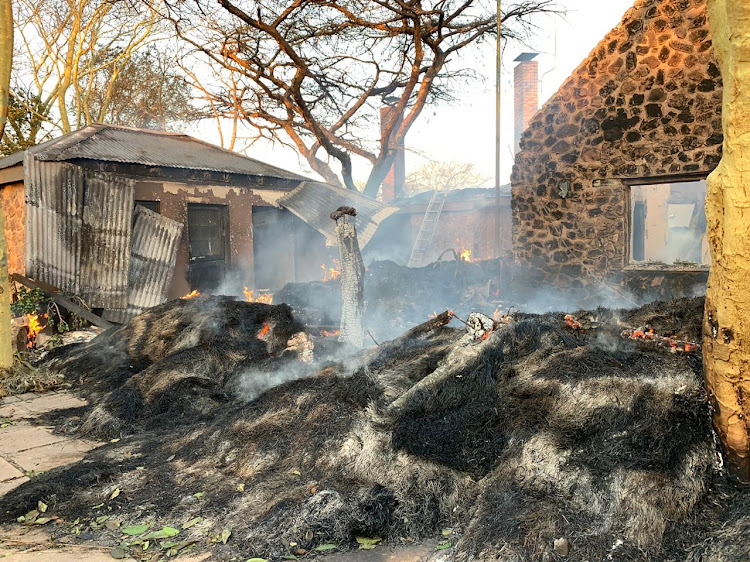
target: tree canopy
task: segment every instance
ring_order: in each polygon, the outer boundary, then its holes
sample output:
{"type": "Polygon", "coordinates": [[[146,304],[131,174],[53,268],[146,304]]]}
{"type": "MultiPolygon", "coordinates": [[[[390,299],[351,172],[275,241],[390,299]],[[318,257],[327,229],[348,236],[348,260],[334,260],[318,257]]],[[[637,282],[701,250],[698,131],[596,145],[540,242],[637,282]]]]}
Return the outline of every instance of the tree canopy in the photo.
{"type": "MultiPolygon", "coordinates": [[[[231,72],[234,86],[211,89],[209,79],[204,82],[215,107],[239,113],[243,121],[255,128],[263,137],[295,147],[316,171],[329,182],[341,183],[332,162],[340,164],[343,184],[354,190],[353,159],[359,157],[372,168],[363,192],[374,198],[392,163],[394,151],[427,104],[450,98],[457,84],[463,83],[470,72],[462,56],[470,47],[497,34],[496,1],[478,0],[266,0],[253,2],[193,0],[170,5],[167,14],[181,37],[203,56],[217,77],[231,72]],[[379,109],[390,106],[391,117],[380,132],[378,125],[379,109]]],[[[555,12],[554,0],[517,0],[504,7],[501,30],[505,39],[523,36],[536,14],[555,12]]]]}

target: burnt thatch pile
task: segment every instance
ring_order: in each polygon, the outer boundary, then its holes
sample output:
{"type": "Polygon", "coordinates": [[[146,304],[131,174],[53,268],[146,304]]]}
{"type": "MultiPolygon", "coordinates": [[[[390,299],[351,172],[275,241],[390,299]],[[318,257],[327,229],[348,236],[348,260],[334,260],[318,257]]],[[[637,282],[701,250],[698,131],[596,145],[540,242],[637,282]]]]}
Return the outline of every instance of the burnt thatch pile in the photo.
{"type": "MultiPolygon", "coordinates": [[[[372,262],[365,273],[364,291],[366,324],[378,340],[396,337],[406,329],[422,322],[430,314],[451,308],[464,317],[469,311],[487,309],[492,312],[497,301],[506,296],[502,272],[502,262],[496,259],[472,262],[456,261],[443,261],[416,268],[402,266],[388,260],[372,262]]],[[[321,325],[338,326],[341,312],[341,290],[338,280],[324,282],[290,283],[274,295],[274,301],[290,304],[299,319],[309,325],[321,325]]]]}
{"type": "MultiPolygon", "coordinates": [[[[0,510],[6,520],[15,519],[44,500],[64,523],[58,530],[118,543],[124,535],[106,520],[180,528],[178,540],[210,547],[218,559],[261,557],[273,560],[315,552],[317,547],[357,548],[357,536],[396,542],[440,535],[457,560],[555,560],[554,539],[566,538],[572,546],[567,560],[737,560],[750,558],[750,546],[738,539],[748,530],[749,495],[730,486],[719,471],[697,354],[667,353],[617,336],[629,317],[653,326],[674,317],[699,326],[698,305],[693,301],[661,304],[653,312],[590,312],[587,320],[598,328],[583,331],[567,326],[561,316],[525,317],[499,329],[484,341],[465,344],[463,330],[443,328],[418,336],[404,337],[256,394],[239,394],[242,377],[281,372],[296,361],[270,356],[269,349],[285,349],[284,339],[299,330],[292,317],[280,307],[248,307],[217,298],[200,304],[170,303],[57,362],[68,376],[81,372],[95,402],[92,412],[83,412],[81,431],[108,431],[105,424],[91,422],[93,412],[118,419],[123,439],[92,451],[84,461],[34,478],[4,498],[0,510]],[[257,351],[257,328],[277,322],[276,339],[257,351]],[[238,331],[235,345],[203,338],[230,327],[238,331]],[[165,319],[180,317],[185,325],[172,331],[156,329],[165,319]],[[135,395],[138,407],[123,413],[117,397],[135,395]],[[224,530],[232,530],[226,545],[221,540],[224,530]],[[184,530],[181,524],[203,518],[184,530]]],[[[136,554],[143,547],[126,540],[136,554]]]]}

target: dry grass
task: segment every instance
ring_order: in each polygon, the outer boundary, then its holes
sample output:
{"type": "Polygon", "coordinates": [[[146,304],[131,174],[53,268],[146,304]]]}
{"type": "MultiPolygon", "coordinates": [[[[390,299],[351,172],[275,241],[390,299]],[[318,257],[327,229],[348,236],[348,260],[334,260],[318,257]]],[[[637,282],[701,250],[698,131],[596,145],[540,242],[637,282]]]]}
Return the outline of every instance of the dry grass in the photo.
{"type": "Polygon", "coordinates": [[[44,367],[36,367],[25,361],[20,360],[16,360],[10,368],[6,369],[0,369],[0,397],[2,397],[30,392],[44,392],[63,387],[65,384],[63,375],[58,372],[52,371],[44,367]]]}

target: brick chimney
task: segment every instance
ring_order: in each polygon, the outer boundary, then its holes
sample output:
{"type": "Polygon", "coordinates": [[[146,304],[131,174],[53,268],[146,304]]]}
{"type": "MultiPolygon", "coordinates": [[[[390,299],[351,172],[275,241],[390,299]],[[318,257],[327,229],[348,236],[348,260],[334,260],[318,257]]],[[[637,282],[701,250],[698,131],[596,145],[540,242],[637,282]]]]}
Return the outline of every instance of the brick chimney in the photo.
{"type": "MultiPolygon", "coordinates": [[[[396,194],[400,193],[403,189],[405,181],[405,148],[403,142],[393,147],[395,153],[395,157],[392,165],[387,175],[382,184],[382,202],[388,202],[394,199],[396,194]]],[[[391,107],[381,107],[380,111],[381,133],[388,125],[391,118],[391,107]]]]}
{"type": "Polygon", "coordinates": [[[534,60],[538,53],[528,52],[520,55],[514,60],[518,63],[514,70],[514,109],[515,115],[514,138],[514,152],[518,152],[520,139],[530,120],[539,108],[538,61],[534,60]]]}

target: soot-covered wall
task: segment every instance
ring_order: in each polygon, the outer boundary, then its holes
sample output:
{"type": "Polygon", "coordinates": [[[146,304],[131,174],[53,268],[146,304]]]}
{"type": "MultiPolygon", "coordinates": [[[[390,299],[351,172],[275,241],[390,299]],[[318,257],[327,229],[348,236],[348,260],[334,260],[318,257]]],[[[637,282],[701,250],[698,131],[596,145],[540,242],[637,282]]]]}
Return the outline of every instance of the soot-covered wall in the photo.
{"type": "Polygon", "coordinates": [[[637,182],[654,183],[681,178],[705,176],[715,168],[721,157],[721,109],[722,81],[713,53],[704,0],[640,0],[599,44],[536,115],[523,135],[512,175],[513,244],[515,260],[525,284],[548,285],[594,292],[603,284],[626,284],[636,292],[650,292],[652,296],[671,296],[705,280],[705,272],[689,272],[687,282],[673,271],[648,274],[630,272],[628,265],[629,217],[629,185],[637,182]]]}

